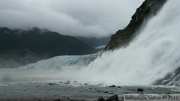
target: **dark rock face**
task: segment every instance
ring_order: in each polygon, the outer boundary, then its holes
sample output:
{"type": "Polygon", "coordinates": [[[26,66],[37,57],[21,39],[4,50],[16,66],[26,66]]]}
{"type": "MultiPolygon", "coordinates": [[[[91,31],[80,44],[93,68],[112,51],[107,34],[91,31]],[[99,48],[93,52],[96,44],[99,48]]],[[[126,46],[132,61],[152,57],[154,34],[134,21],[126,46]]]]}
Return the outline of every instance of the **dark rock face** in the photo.
{"type": "Polygon", "coordinates": [[[76,38],[71,36],[66,36],[58,34],[60,33],[53,32],[46,30],[42,30],[38,28],[34,28],[30,30],[12,30],[4,27],[0,29],[0,68],[7,67],[4,65],[8,65],[4,62],[7,60],[11,62],[9,63],[14,63],[13,66],[16,67],[22,64],[23,65],[30,63],[35,62],[39,60],[50,58],[55,56],[64,55],[78,55],[89,54],[95,52],[94,48],[93,48],[76,38]]]}
{"type": "Polygon", "coordinates": [[[114,88],[117,86],[114,85],[112,85],[108,87],[114,88]]]}
{"type": "Polygon", "coordinates": [[[155,16],[165,3],[168,0],[145,0],[141,6],[137,9],[134,15],[133,15],[131,20],[127,27],[124,28],[124,29],[117,31],[113,36],[112,34],[111,39],[109,43],[106,47],[105,49],[107,50],[111,50],[122,47],[128,45],[129,42],[136,36],[135,33],[140,28],[143,23],[146,23],[147,19],[148,19],[153,16],[155,16]]]}
{"type": "Polygon", "coordinates": [[[99,101],[107,101],[102,97],[100,97],[96,100],[99,101]]]}
{"type": "Polygon", "coordinates": [[[112,96],[111,96],[105,100],[103,97],[100,97],[96,100],[99,101],[120,101],[118,95],[114,95],[112,96]]]}
{"type": "Polygon", "coordinates": [[[141,88],[138,88],[137,91],[138,92],[142,92],[145,91],[141,88]]]}
{"type": "Polygon", "coordinates": [[[105,101],[120,101],[118,97],[118,95],[114,95],[110,97],[105,101]]]}

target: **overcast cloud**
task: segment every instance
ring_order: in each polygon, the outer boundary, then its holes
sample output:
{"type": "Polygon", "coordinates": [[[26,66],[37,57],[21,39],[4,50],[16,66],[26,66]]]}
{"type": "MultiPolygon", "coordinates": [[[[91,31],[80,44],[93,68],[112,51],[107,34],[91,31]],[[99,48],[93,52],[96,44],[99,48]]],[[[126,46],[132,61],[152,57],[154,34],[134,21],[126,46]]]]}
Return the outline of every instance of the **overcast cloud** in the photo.
{"type": "Polygon", "coordinates": [[[96,37],[101,37],[109,35],[114,33],[119,29],[124,28],[129,22],[133,13],[135,12],[136,8],[140,6],[144,0],[0,0],[0,26],[2,27],[19,28],[30,28],[36,26],[42,28],[46,28],[52,31],[55,31],[65,35],[79,36],[96,37]]]}

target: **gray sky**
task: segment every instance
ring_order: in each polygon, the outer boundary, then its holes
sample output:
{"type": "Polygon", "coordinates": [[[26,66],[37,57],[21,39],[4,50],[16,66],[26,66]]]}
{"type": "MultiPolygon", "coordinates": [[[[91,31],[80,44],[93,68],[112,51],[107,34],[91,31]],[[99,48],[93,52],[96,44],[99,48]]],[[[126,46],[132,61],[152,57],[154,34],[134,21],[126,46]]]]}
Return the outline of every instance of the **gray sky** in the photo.
{"type": "Polygon", "coordinates": [[[144,0],[0,0],[0,26],[2,27],[19,28],[30,28],[36,26],[42,28],[46,28],[52,31],[55,31],[65,35],[79,36],[96,37],[101,37],[109,35],[114,33],[119,29],[124,28],[129,22],[136,9],[137,8],[141,5],[144,0]]]}

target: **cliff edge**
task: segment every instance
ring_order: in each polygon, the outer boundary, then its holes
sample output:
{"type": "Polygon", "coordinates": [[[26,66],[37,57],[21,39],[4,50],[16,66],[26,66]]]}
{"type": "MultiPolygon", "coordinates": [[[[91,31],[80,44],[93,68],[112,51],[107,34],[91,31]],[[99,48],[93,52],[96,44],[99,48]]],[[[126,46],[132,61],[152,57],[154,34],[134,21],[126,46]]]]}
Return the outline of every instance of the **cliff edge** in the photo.
{"type": "Polygon", "coordinates": [[[168,0],[145,0],[141,6],[136,10],[135,14],[131,17],[131,21],[130,22],[124,29],[120,30],[118,30],[115,34],[111,36],[111,40],[110,41],[106,47],[105,50],[111,50],[115,49],[128,45],[129,42],[136,36],[135,34],[142,25],[144,23],[146,23],[147,19],[148,19],[156,15],[160,10],[166,2],[168,0]]]}

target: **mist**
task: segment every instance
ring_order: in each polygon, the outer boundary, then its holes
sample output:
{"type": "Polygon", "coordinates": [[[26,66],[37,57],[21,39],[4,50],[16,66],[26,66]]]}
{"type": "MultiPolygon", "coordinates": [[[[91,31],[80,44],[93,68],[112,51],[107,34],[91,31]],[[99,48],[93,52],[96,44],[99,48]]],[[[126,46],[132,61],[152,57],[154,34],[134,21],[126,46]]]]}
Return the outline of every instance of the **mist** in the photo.
{"type": "Polygon", "coordinates": [[[65,35],[77,36],[88,37],[103,37],[108,36],[113,34],[118,30],[124,28],[129,22],[132,16],[136,9],[137,8],[141,5],[144,0],[72,0],[17,0],[0,0],[0,16],[1,14],[0,21],[0,27],[5,27],[23,29],[28,29],[34,27],[46,28],[52,31],[58,32],[65,35]]]}
{"type": "MultiPolygon", "coordinates": [[[[180,64],[180,47],[179,49],[180,43],[180,39],[179,35],[180,29],[179,30],[180,22],[179,23],[180,15],[180,10],[177,10],[180,4],[180,1],[170,0],[155,17],[151,18],[145,27],[144,27],[137,33],[139,34],[127,47],[118,49],[113,51],[104,52],[100,57],[98,57],[92,62],[86,66],[82,66],[78,64],[74,64],[73,66],[67,66],[62,65],[60,61],[62,61],[60,57],[56,57],[56,58],[43,61],[33,64],[22,67],[25,69],[29,69],[33,68],[38,69],[44,69],[49,68],[53,69],[56,68],[60,68],[59,74],[57,74],[59,78],[69,80],[75,80],[87,82],[92,82],[97,84],[100,83],[104,83],[110,85],[114,84],[119,85],[132,85],[130,86],[139,85],[153,85],[156,81],[161,79],[165,77],[170,73],[174,75],[180,64]],[[171,12],[175,10],[177,12],[171,12]],[[166,16],[170,14],[172,16],[166,16]]],[[[61,58],[67,61],[69,64],[78,62],[69,62],[74,59],[71,56],[71,59],[67,59],[61,58]]],[[[77,60],[86,62],[84,58],[77,60]]]]}

